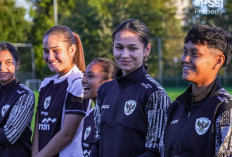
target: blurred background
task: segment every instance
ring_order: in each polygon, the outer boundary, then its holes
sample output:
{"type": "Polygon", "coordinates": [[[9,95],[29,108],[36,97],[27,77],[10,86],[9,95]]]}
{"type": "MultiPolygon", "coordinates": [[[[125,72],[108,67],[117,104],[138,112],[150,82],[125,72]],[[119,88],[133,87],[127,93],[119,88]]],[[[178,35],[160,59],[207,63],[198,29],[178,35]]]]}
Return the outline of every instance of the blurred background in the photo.
{"type": "MultiPolygon", "coordinates": [[[[148,73],[165,87],[181,88],[188,86],[187,82],[182,81],[181,76],[182,72],[179,61],[182,54],[183,44],[184,38],[188,30],[195,24],[209,24],[219,26],[231,32],[232,30],[232,0],[0,0],[0,41],[6,41],[14,44],[20,53],[21,59],[21,66],[17,75],[22,82],[28,85],[31,89],[36,90],[39,88],[40,81],[45,77],[52,74],[45,64],[43,60],[42,38],[46,30],[55,25],[66,25],[81,36],[85,53],[86,65],[92,60],[97,57],[107,57],[113,60],[111,35],[115,27],[122,21],[130,18],[142,20],[150,29],[152,36],[152,50],[148,61],[149,65],[148,73]]],[[[226,87],[232,87],[232,69],[231,64],[220,71],[219,81],[226,87]]]]}

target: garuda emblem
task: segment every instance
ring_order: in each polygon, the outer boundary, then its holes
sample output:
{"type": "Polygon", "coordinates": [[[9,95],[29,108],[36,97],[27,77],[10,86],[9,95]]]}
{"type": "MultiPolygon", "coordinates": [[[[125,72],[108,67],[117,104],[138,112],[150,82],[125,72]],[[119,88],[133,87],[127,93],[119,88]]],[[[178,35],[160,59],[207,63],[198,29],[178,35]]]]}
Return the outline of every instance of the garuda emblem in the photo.
{"type": "Polygon", "coordinates": [[[205,134],[209,128],[211,123],[211,122],[208,118],[204,117],[199,117],[201,118],[196,119],[195,125],[195,129],[198,134],[201,135],[205,134]]]}

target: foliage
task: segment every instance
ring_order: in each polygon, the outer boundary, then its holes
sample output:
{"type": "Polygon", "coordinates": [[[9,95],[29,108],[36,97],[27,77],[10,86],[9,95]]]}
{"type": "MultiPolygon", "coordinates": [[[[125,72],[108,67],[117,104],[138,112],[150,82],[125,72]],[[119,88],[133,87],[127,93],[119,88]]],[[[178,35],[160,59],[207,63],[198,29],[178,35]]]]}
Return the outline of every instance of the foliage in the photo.
{"type": "MultiPolygon", "coordinates": [[[[122,21],[130,18],[139,19],[148,25],[152,35],[152,51],[149,60],[150,67],[149,73],[153,75],[158,74],[157,47],[157,37],[162,38],[162,46],[164,65],[167,70],[164,71],[166,76],[172,75],[176,72],[170,69],[173,65],[173,56],[178,56],[178,50],[181,45],[182,34],[181,27],[178,20],[175,19],[175,8],[172,2],[174,0],[143,0],[145,1],[137,0],[57,0],[58,6],[58,13],[59,25],[68,25],[72,30],[80,35],[83,43],[86,61],[87,64],[93,59],[97,57],[107,57],[113,59],[112,48],[112,42],[111,35],[115,27],[122,21]]],[[[0,0],[0,15],[1,19],[0,28],[1,35],[0,40],[6,40],[10,42],[30,42],[34,47],[36,67],[36,77],[41,79],[52,73],[48,69],[43,60],[43,52],[42,42],[44,33],[54,25],[53,0],[28,0],[32,5],[30,12],[30,16],[32,17],[32,21],[26,21],[24,18],[25,12],[25,8],[16,8],[14,5],[14,0],[0,0]]]]}
{"type": "MultiPolygon", "coordinates": [[[[228,31],[232,32],[232,0],[223,0],[224,4],[223,11],[222,15],[216,14],[207,14],[209,15],[201,14],[195,14],[195,8],[200,8],[198,7],[193,5],[193,3],[189,0],[190,1],[190,5],[188,9],[185,11],[187,11],[186,14],[187,23],[185,27],[184,28],[185,31],[189,30],[193,25],[198,24],[207,24],[221,27],[228,31]]],[[[220,73],[219,74],[224,76],[225,78],[226,79],[228,75],[232,76],[232,65],[231,63],[225,68],[221,69],[220,73]]],[[[208,7],[207,9],[212,10],[216,10],[219,8],[212,8],[208,7]]]]}
{"type": "MultiPolygon", "coordinates": [[[[178,55],[179,50],[177,49],[182,46],[180,40],[183,35],[179,21],[175,19],[175,8],[171,0],[155,0],[157,1],[149,0],[142,1],[138,0],[97,0],[99,1],[91,0],[75,0],[75,6],[79,6],[70,10],[72,16],[69,15],[61,17],[61,23],[69,26],[75,31],[81,35],[85,51],[86,62],[89,63],[93,58],[98,57],[106,57],[113,58],[112,51],[112,44],[111,35],[115,27],[124,20],[131,18],[140,20],[144,22],[150,29],[152,36],[153,41],[152,42],[152,50],[149,61],[150,67],[149,73],[153,75],[158,72],[157,49],[157,42],[156,37],[161,37],[163,44],[163,58],[165,62],[165,66],[169,69],[173,66],[173,56],[178,55]],[[164,48],[168,45],[168,48],[164,48]],[[171,59],[169,58],[171,55],[171,59]]],[[[175,72],[172,70],[167,70],[170,75],[175,72]]]]}
{"type": "Polygon", "coordinates": [[[30,27],[29,22],[24,19],[25,11],[25,9],[21,7],[16,7],[15,5],[15,1],[13,0],[0,0],[0,33],[1,33],[0,37],[0,41],[15,42],[26,42],[27,40],[27,34],[30,30],[30,27]]]}

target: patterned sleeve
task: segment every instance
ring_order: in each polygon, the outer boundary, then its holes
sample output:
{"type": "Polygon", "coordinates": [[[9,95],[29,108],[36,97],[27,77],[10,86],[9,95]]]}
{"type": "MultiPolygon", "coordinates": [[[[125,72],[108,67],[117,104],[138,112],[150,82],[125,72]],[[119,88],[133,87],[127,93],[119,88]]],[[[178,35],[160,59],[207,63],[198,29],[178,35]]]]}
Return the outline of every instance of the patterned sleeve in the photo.
{"type": "Polygon", "coordinates": [[[101,118],[100,103],[99,96],[98,96],[96,101],[95,112],[94,110],[94,115],[95,129],[96,127],[95,134],[95,138],[94,136],[96,142],[97,141],[100,139],[100,123],[101,119],[99,118],[101,118]]]}
{"type": "Polygon", "coordinates": [[[164,148],[163,144],[164,130],[167,119],[167,117],[166,112],[168,107],[171,102],[171,100],[165,91],[161,90],[159,90],[155,92],[149,97],[148,103],[146,105],[146,110],[148,122],[148,126],[145,145],[146,150],[150,150],[157,153],[157,152],[162,156],[164,156],[164,148]]]}
{"type": "Polygon", "coordinates": [[[27,126],[29,125],[33,115],[34,110],[34,106],[35,100],[34,96],[32,93],[28,93],[21,96],[20,97],[15,104],[11,111],[6,123],[2,129],[1,127],[0,134],[2,140],[3,137],[8,140],[7,141],[1,140],[0,144],[14,144],[21,135],[27,126]]]}
{"type": "Polygon", "coordinates": [[[220,156],[227,157],[232,156],[232,124],[231,126],[232,120],[232,109],[225,111],[216,119],[216,126],[215,151],[215,156],[222,157],[220,156]]]}

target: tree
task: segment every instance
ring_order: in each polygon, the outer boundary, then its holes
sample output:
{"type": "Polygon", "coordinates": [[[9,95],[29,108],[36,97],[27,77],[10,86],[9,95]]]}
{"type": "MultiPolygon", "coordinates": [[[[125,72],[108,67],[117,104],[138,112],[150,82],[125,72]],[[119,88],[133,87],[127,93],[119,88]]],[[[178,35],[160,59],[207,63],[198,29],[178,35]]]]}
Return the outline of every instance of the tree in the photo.
{"type": "Polygon", "coordinates": [[[21,7],[16,7],[15,5],[15,1],[13,0],[0,0],[0,41],[15,42],[25,42],[28,40],[27,35],[30,31],[30,23],[24,19],[25,13],[25,9],[21,7]]]}
{"type": "MultiPolygon", "coordinates": [[[[221,0],[225,3],[224,4],[223,8],[211,7],[213,8],[207,7],[208,10],[223,10],[222,15],[218,14],[197,14],[195,13],[195,9],[202,9],[198,6],[196,6],[192,4],[191,2],[189,7],[186,11],[186,19],[188,19],[187,23],[184,29],[187,31],[188,30],[193,26],[191,25],[200,24],[207,24],[221,27],[228,31],[232,32],[232,0],[221,0]]],[[[225,81],[224,80],[225,85],[229,85],[231,86],[232,84],[230,84],[228,83],[232,81],[227,81],[227,78],[231,78],[232,74],[232,64],[229,64],[226,68],[222,69],[221,68],[220,74],[224,77],[225,81]]]]}

